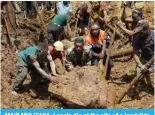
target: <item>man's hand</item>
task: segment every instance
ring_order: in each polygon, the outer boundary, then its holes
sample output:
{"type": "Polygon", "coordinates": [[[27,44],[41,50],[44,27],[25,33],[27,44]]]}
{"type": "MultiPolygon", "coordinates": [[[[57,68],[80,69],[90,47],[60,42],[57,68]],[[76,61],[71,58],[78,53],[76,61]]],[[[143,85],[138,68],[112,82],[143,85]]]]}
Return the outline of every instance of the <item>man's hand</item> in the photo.
{"type": "Polygon", "coordinates": [[[2,15],[3,14],[6,14],[6,11],[5,10],[1,10],[2,15]]]}
{"type": "Polygon", "coordinates": [[[59,74],[53,73],[52,74],[52,75],[57,76],[59,74]]]}
{"type": "Polygon", "coordinates": [[[50,82],[54,85],[59,83],[56,79],[55,77],[50,76],[49,79],[50,82]]]}
{"type": "Polygon", "coordinates": [[[118,26],[122,26],[124,24],[120,21],[119,21],[115,24],[118,26]]]}
{"type": "Polygon", "coordinates": [[[145,65],[142,65],[140,68],[143,74],[144,73],[145,73],[149,71],[146,67],[145,65]]]}
{"type": "Polygon", "coordinates": [[[83,20],[79,14],[77,16],[78,19],[83,20]]]}
{"type": "Polygon", "coordinates": [[[104,54],[100,53],[99,56],[100,60],[101,59],[104,57],[104,54]]]}

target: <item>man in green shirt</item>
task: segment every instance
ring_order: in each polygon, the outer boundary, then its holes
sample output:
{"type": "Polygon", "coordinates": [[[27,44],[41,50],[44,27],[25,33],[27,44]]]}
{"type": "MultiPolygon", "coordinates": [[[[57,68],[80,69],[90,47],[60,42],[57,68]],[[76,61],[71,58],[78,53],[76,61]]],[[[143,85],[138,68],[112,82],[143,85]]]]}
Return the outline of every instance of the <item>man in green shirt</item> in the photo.
{"type": "Polygon", "coordinates": [[[74,68],[72,67],[79,66],[86,66],[91,65],[91,62],[90,51],[89,47],[84,45],[84,41],[82,37],[77,37],[74,42],[74,46],[70,47],[67,51],[66,60],[66,67],[67,71],[70,71],[74,68]]]}
{"type": "MultiPolygon", "coordinates": [[[[30,88],[31,95],[32,93],[34,98],[35,97],[37,96],[36,91],[35,91],[38,84],[41,80],[42,76],[43,77],[53,83],[56,83],[56,81],[54,77],[47,71],[42,69],[45,65],[39,65],[42,63],[44,63],[49,62],[51,66],[53,62],[53,61],[49,51],[48,50],[48,46],[45,44],[40,44],[37,46],[31,46],[22,51],[18,54],[18,58],[16,66],[18,67],[18,75],[12,86],[12,94],[18,97],[18,93],[17,93],[21,87],[26,78],[28,73],[30,72],[31,79],[30,88]],[[44,66],[42,67],[40,66],[44,66]]],[[[51,71],[53,72],[52,69],[51,71]]]]}
{"type": "Polygon", "coordinates": [[[67,32],[69,33],[66,33],[70,36],[71,35],[71,31],[70,27],[69,22],[73,15],[73,13],[71,12],[66,13],[68,14],[60,14],[56,15],[48,25],[47,29],[48,35],[48,42],[49,44],[53,44],[55,41],[60,40],[60,37],[64,31],[64,27],[66,26],[67,28],[67,32]]]}

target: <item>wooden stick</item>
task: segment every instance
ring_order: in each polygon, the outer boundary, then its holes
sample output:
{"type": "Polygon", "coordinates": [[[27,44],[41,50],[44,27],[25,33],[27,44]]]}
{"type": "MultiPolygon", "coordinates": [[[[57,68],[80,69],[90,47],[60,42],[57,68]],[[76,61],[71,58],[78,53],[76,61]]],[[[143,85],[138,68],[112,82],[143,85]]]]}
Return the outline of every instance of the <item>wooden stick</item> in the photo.
{"type": "MultiPolygon", "coordinates": [[[[105,68],[103,64],[103,59],[104,58],[100,59],[99,63],[98,63],[101,70],[104,72],[105,68]]],[[[101,53],[104,55],[105,55],[106,42],[104,39],[102,49],[101,53]]],[[[104,77],[101,77],[102,80],[104,77]]]]}
{"type": "Polygon", "coordinates": [[[110,43],[109,48],[107,54],[106,62],[105,66],[105,70],[104,75],[106,78],[107,71],[109,60],[111,53],[111,48],[115,38],[116,31],[114,30],[110,43]]]}
{"type": "Polygon", "coordinates": [[[10,33],[9,28],[7,24],[7,17],[5,15],[4,20],[6,27],[6,28],[8,35],[7,33],[9,40],[9,42],[10,46],[14,46],[13,45],[11,41],[10,33]]]}
{"type": "MultiPolygon", "coordinates": [[[[140,80],[138,79],[143,79],[145,76],[145,74],[140,74],[140,75],[134,78],[129,85],[125,91],[120,97],[117,102],[118,103],[122,102],[121,101],[127,93],[132,87],[134,85],[140,80]]],[[[148,70],[149,69],[153,63],[154,61],[154,56],[144,65],[148,65],[146,66],[148,70]]]]}
{"type": "Polygon", "coordinates": [[[75,30],[74,37],[76,37],[77,28],[78,22],[78,17],[76,20],[75,30]]]}

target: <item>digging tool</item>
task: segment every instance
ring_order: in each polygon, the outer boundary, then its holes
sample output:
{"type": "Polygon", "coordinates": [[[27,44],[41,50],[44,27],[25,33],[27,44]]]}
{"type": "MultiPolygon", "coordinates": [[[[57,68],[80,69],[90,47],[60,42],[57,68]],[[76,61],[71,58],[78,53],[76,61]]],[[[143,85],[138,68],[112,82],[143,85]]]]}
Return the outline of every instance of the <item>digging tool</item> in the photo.
{"type": "Polygon", "coordinates": [[[11,39],[9,28],[7,24],[7,17],[5,15],[4,20],[6,27],[6,29],[8,34],[7,34],[9,39],[9,43],[12,48],[13,46],[11,39]]]}
{"type": "Polygon", "coordinates": [[[107,73],[107,71],[109,60],[111,53],[111,48],[115,38],[116,31],[114,29],[112,36],[109,47],[107,50],[107,56],[106,60],[104,73],[104,77],[106,77],[107,73]]]}
{"type": "Polygon", "coordinates": [[[87,33],[88,35],[89,31],[91,20],[91,16],[89,16],[88,25],[87,33]]]}
{"type": "MultiPolygon", "coordinates": [[[[126,90],[120,97],[117,102],[118,103],[122,102],[121,101],[127,93],[132,87],[133,85],[138,84],[136,83],[140,81],[140,80],[144,79],[145,75],[146,74],[141,72],[141,74],[133,79],[126,90]]],[[[149,69],[154,62],[154,56],[145,64],[147,69],[149,69]]]]}
{"type": "MultiPolygon", "coordinates": [[[[103,59],[104,58],[100,59],[99,64],[99,66],[104,73],[104,70],[103,59]]],[[[104,55],[106,46],[106,41],[104,39],[102,49],[101,53],[104,55]]],[[[103,77],[102,76],[102,78],[103,78],[103,77]]]]}
{"type": "Polygon", "coordinates": [[[74,39],[76,37],[77,27],[78,22],[78,18],[77,17],[76,22],[75,28],[74,39]]]}
{"type": "Polygon", "coordinates": [[[129,26],[127,22],[126,24],[125,18],[127,17],[126,14],[126,7],[124,3],[123,5],[123,9],[121,17],[121,21],[125,23],[126,28],[129,29],[129,26]]]}

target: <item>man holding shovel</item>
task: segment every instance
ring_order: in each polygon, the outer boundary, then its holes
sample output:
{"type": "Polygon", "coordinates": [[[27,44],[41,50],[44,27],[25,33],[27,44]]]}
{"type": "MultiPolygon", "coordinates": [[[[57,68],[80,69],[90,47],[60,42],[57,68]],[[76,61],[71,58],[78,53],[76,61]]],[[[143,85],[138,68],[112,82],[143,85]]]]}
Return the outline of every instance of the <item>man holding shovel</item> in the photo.
{"type": "MultiPolygon", "coordinates": [[[[134,58],[137,64],[137,75],[139,75],[141,71],[146,72],[145,76],[149,86],[152,88],[153,88],[153,86],[151,82],[150,76],[150,72],[148,71],[146,66],[148,65],[145,65],[147,62],[148,61],[154,56],[154,31],[149,29],[149,25],[147,21],[143,22],[143,28],[141,27],[138,28],[141,30],[139,34],[134,38],[133,43],[134,58]],[[140,55],[141,53],[141,57],[140,55]]],[[[151,67],[153,70],[154,72],[154,65],[155,64],[151,65],[151,67]]]]}

